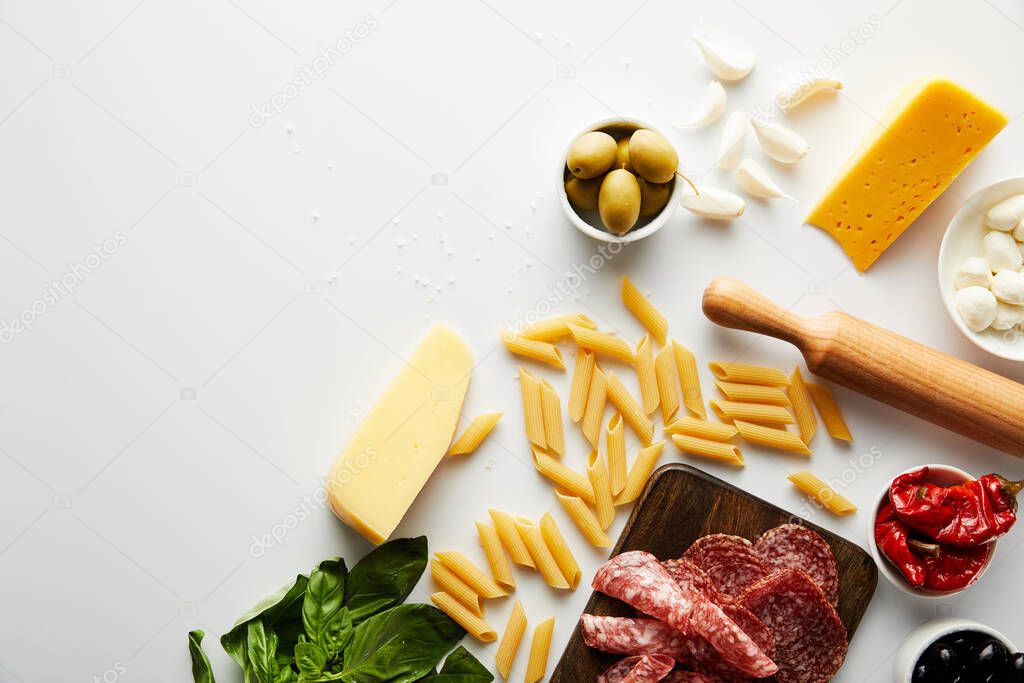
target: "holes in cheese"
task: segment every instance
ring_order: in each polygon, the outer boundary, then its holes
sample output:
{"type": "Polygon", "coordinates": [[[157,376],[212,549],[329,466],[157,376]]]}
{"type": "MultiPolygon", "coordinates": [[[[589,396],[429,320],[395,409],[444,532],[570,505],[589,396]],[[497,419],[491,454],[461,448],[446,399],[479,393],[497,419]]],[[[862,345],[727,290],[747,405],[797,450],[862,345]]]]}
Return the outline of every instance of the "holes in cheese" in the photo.
{"type": "Polygon", "coordinates": [[[891,106],[884,118],[847,164],[842,174],[805,221],[826,231],[841,245],[860,272],[866,271],[874,262],[952,182],[1008,121],[1003,114],[958,85],[943,79],[929,79],[910,86],[891,106]]]}
{"type": "Polygon", "coordinates": [[[328,499],[332,509],[339,518],[374,544],[380,544],[390,536],[446,452],[453,437],[469,383],[473,362],[472,354],[462,339],[445,325],[437,325],[430,331],[383,396],[364,420],[333,466],[327,484],[328,499]]]}

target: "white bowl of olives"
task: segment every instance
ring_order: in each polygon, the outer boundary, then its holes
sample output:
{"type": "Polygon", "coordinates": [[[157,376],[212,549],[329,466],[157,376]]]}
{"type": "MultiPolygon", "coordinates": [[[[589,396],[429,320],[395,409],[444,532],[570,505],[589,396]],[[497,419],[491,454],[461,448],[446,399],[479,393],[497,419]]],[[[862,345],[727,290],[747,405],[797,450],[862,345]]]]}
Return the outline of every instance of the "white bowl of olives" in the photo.
{"type": "Polygon", "coordinates": [[[948,681],[1014,683],[1024,680],[1024,657],[1007,637],[998,631],[981,623],[961,618],[950,617],[934,620],[923,624],[911,632],[897,652],[895,658],[895,683],[944,683],[948,681]]]}
{"type": "Polygon", "coordinates": [[[604,242],[630,243],[651,235],[664,225],[677,208],[685,183],[677,174],[678,154],[666,137],[652,125],[639,119],[615,117],[598,121],[584,130],[572,140],[565,152],[559,180],[559,194],[564,211],[572,224],[584,234],[604,242]]]}

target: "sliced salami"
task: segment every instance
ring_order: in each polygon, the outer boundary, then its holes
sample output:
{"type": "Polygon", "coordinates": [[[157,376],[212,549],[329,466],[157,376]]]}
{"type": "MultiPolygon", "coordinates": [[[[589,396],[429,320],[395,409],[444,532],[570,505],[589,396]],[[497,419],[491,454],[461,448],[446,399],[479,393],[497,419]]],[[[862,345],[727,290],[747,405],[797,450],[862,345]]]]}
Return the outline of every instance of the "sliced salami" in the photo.
{"type": "Polygon", "coordinates": [[[599,677],[597,683],[656,683],[666,677],[673,669],[675,662],[672,658],[660,655],[645,655],[628,657],[614,664],[599,677]]]}
{"type": "Polygon", "coordinates": [[[773,633],[776,645],[776,661],[779,667],[777,679],[780,683],[824,683],[832,678],[843,664],[848,649],[847,632],[834,608],[816,582],[806,572],[791,568],[779,570],[750,588],[740,599],[740,603],[756,615],[773,633]]]}
{"type": "MultiPolygon", "coordinates": [[[[692,668],[701,673],[711,676],[719,683],[751,680],[748,676],[723,659],[719,653],[704,638],[695,638],[688,642],[692,668]]],[[[723,606],[723,610],[769,657],[774,658],[776,654],[774,637],[770,629],[755,615],[748,609],[736,603],[723,606]]]]}
{"type": "Polygon", "coordinates": [[[593,582],[594,589],[624,602],[644,613],[662,620],[683,633],[702,635],[729,662],[745,673],[755,677],[766,677],[777,672],[777,666],[721,609],[701,594],[683,592],[655,556],[643,551],[630,551],[608,560],[598,571],[593,582]]]}
{"type": "Polygon", "coordinates": [[[738,597],[750,586],[768,575],[769,571],[750,541],[742,537],[724,534],[714,534],[698,538],[684,554],[682,558],[691,562],[706,572],[720,593],[733,597],[738,597]]]}
{"type": "Polygon", "coordinates": [[[687,643],[689,637],[658,619],[599,616],[584,613],[581,617],[581,632],[585,643],[590,647],[613,654],[638,655],[656,654],[669,656],[678,661],[684,661],[689,651],[687,643]]]}
{"type": "Polygon", "coordinates": [[[698,672],[686,671],[675,671],[667,677],[663,679],[665,683],[715,683],[715,681],[707,676],[698,672]]]}
{"type": "Polygon", "coordinates": [[[685,592],[701,593],[717,604],[722,604],[731,600],[729,596],[720,593],[714,583],[705,571],[688,560],[682,559],[675,559],[662,562],[666,570],[680,588],[685,592]]]}
{"type": "Polygon", "coordinates": [[[835,557],[828,543],[815,531],[798,524],[786,524],[766,531],[755,543],[755,549],[767,566],[774,570],[792,568],[804,570],[819,585],[834,607],[839,607],[839,575],[835,557]]]}

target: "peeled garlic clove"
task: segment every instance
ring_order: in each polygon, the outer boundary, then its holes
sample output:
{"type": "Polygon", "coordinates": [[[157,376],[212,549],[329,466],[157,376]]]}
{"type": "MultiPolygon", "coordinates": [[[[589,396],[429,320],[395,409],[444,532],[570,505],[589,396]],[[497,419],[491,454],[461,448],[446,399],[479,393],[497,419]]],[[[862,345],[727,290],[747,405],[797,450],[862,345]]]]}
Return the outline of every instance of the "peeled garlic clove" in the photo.
{"type": "Polygon", "coordinates": [[[717,121],[725,111],[727,102],[727,94],[719,81],[711,81],[706,88],[691,119],[687,121],[674,124],[680,128],[701,128],[717,121]]]}
{"type": "Polygon", "coordinates": [[[692,38],[700,50],[707,66],[717,77],[727,82],[735,82],[741,80],[751,72],[757,62],[754,55],[748,52],[719,45],[703,39],[693,34],[692,38]]]}
{"type": "Polygon", "coordinates": [[[744,143],[748,130],[749,119],[743,111],[735,111],[728,118],[724,126],[718,152],[719,157],[717,164],[720,169],[727,170],[735,168],[742,158],[744,143]]]}
{"type": "Polygon", "coordinates": [[[1003,331],[1011,329],[1024,321],[1024,306],[1007,304],[1002,302],[997,302],[997,313],[991,325],[992,329],[1003,331]]]}
{"type": "Polygon", "coordinates": [[[954,303],[964,322],[973,332],[981,332],[990,326],[995,319],[998,311],[998,306],[996,298],[989,290],[979,286],[970,286],[960,290],[956,293],[954,303]]]}
{"type": "Polygon", "coordinates": [[[1003,270],[996,273],[992,278],[991,291],[997,299],[1008,304],[1019,305],[1024,304],[1024,274],[1013,270],[1003,270]]]}
{"type": "Polygon", "coordinates": [[[986,214],[986,225],[990,228],[1006,232],[1013,231],[1019,226],[1024,218],[1024,193],[1009,198],[993,206],[986,214]]]}
{"type": "Polygon", "coordinates": [[[809,151],[809,145],[798,133],[778,124],[772,123],[760,125],[755,121],[751,121],[755,134],[761,147],[769,157],[781,163],[792,164],[805,157],[809,151]]]}
{"type": "Polygon", "coordinates": [[[740,187],[749,194],[756,197],[766,199],[779,198],[794,199],[779,188],[764,169],[750,159],[744,159],[739,165],[736,171],[736,180],[740,187]]]}
{"type": "Polygon", "coordinates": [[[954,284],[956,289],[961,289],[970,286],[980,286],[988,288],[991,284],[992,276],[991,271],[988,264],[983,257],[968,257],[960,266],[954,278],[954,284]]]}
{"type": "Polygon", "coordinates": [[[714,188],[702,188],[699,195],[689,192],[683,194],[679,204],[696,215],[713,220],[729,220],[741,216],[745,209],[745,201],[737,195],[727,191],[714,188]]]}
{"type": "Polygon", "coordinates": [[[984,237],[982,242],[983,248],[983,254],[992,272],[1007,270],[1018,270],[1024,262],[1024,258],[1013,237],[1009,233],[998,231],[990,231],[984,237]]]}
{"type": "Polygon", "coordinates": [[[835,92],[842,89],[843,85],[840,81],[819,77],[790,86],[776,97],[777,104],[784,113],[788,113],[819,92],[835,92]]]}

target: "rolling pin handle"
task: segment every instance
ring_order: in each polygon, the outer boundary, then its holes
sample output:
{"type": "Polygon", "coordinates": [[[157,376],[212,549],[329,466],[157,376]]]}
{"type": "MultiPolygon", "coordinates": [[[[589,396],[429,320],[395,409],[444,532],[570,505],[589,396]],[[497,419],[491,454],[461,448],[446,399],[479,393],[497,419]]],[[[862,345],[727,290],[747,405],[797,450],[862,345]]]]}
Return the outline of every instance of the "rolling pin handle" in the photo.
{"type": "Polygon", "coordinates": [[[741,281],[730,277],[719,277],[712,281],[705,290],[702,305],[705,315],[713,322],[721,326],[763,334],[787,341],[802,349],[805,332],[805,322],[804,318],[788,312],[741,281]]]}

